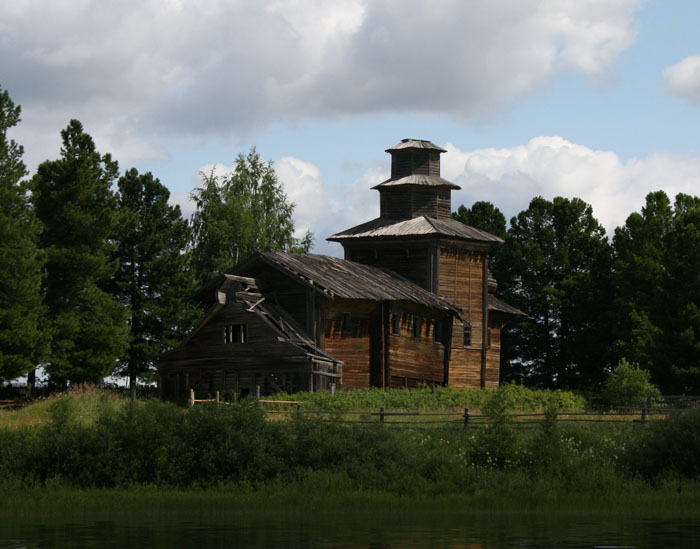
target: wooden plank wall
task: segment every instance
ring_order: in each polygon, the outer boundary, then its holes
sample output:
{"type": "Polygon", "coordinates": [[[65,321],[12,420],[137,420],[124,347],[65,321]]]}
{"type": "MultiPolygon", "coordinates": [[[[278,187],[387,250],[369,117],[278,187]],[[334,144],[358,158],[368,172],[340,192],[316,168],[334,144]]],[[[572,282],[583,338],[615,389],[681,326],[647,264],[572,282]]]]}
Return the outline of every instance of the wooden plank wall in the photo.
{"type": "Polygon", "coordinates": [[[388,385],[392,387],[403,387],[414,386],[419,382],[441,384],[444,380],[444,345],[434,341],[435,324],[431,319],[393,309],[391,315],[401,315],[399,334],[390,333],[389,342],[388,364],[390,375],[388,385]],[[418,318],[422,318],[422,326],[420,338],[414,338],[414,324],[418,318]]]}
{"type": "Polygon", "coordinates": [[[481,364],[483,333],[483,268],[484,252],[447,249],[441,249],[439,261],[439,295],[452,301],[463,310],[463,317],[471,324],[471,348],[464,348],[464,324],[458,320],[454,322],[449,374],[449,386],[477,388],[481,386],[481,364]]]}
{"type": "Polygon", "coordinates": [[[501,340],[501,332],[502,322],[489,322],[491,336],[490,338],[491,344],[487,352],[486,375],[486,388],[497,388],[500,380],[500,362],[501,340]]]}
{"type": "Polygon", "coordinates": [[[389,247],[376,250],[372,249],[352,248],[350,253],[353,261],[364,264],[391,270],[399,274],[423,288],[429,289],[429,252],[428,248],[389,247]]]}
{"type": "Polygon", "coordinates": [[[378,314],[379,304],[370,304],[349,300],[326,301],[322,306],[321,316],[324,351],[344,363],[343,367],[342,388],[370,388],[370,373],[371,351],[370,330],[371,318],[373,314],[378,314]],[[343,321],[349,318],[350,326],[344,326],[343,321]]]}
{"type": "Polygon", "coordinates": [[[226,305],[180,349],[170,354],[159,363],[159,372],[164,380],[164,397],[175,398],[190,387],[207,392],[224,391],[234,386],[233,376],[239,376],[238,384],[240,389],[246,388],[251,391],[255,384],[262,384],[267,374],[287,375],[298,374],[302,376],[301,383],[308,387],[308,381],[304,381],[311,371],[311,363],[300,349],[288,343],[279,341],[276,333],[256,313],[247,311],[247,305],[239,302],[234,302],[226,305]],[[247,343],[226,343],[224,337],[225,325],[245,324],[247,333],[247,343]],[[184,375],[190,386],[185,386],[184,375]],[[216,371],[223,372],[217,378],[216,371]]]}

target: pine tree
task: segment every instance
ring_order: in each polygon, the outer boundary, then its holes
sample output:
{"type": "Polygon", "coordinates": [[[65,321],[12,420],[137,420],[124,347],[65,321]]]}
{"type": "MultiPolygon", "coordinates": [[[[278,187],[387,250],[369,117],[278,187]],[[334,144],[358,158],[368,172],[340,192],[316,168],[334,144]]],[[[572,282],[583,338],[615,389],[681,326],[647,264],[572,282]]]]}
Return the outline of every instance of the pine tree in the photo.
{"type": "Polygon", "coordinates": [[[152,356],[176,345],[193,323],[197,312],[188,300],[195,287],[185,252],[189,237],[189,228],[186,220],[182,218],[179,206],[169,206],[169,190],[149,173],[139,175],[136,169],[130,169],[119,180],[119,208],[121,216],[117,252],[119,267],[115,280],[115,293],[121,303],[129,308],[131,337],[129,346],[118,371],[129,376],[131,387],[135,386],[137,377],[151,380],[153,371],[152,356]]]}
{"type": "Polygon", "coordinates": [[[26,183],[21,182],[27,171],[22,161],[23,147],[7,137],[7,131],[20,122],[20,107],[14,105],[7,92],[0,89],[0,379],[11,379],[31,371],[46,354],[50,340],[50,332],[43,317],[43,310],[41,294],[42,268],[44,257],[37,246],[42,227],[28,204],[26,183]]]}
{"type": "Polygon", "coordinates": [[[274,250],[296,252],[307,252],[312,244],[312,234],[307,232],[300,240],[294,237],[293,203],[288,202],[271,162],[265,163],[253,147],[246,156],[238,154],[234,171],[229,177],[218,176],[213,172],[207,175],[203,173],[203,185],[191,194],[197,205],[197,210],[192,218],[193,230],[191,246],[194,266],[199,282],[203,282],[231,267],[257,250],[266,251],[274,250]]]}
{"type": "Polygon", "coordinates": [[[54,335],[52,353],[45,368],[55,382],[99,382],[113,370],[128,341],[127,309],[117,302],[106,290],[119,265],[112,258],[118,218],[116,196],[110,189],[118,173],[118,166],[109,154],[99,155],[93,141],[78,121],[72,120],[66,129],[61,132],[63,144],[59,160],[42,162],[31,182],[36,214],[46,227],[39,243],[47,254],[45,300],[54,335]]]}
{"type": "Polygon", "coordinates": [[[631,362],[635,362],[651,373],[652,381],[660,386],[663,391],[674,393],[695,393],[700,390],[700,295],[697,289],[700,284],[700,198],[679,194],[673,205],[664,191],[649,193],[641,213],[632,213],[627,219],[625,225],[617,229],[614,240],[617,335],[622,356],[631,362]]]}
{"type": "Polygon", "coordinates": [[[593,216],[591,207],[580,199],[555,198],[552,202],[539,197],[531,201],[529,208],[512,219],[495,274],[502,285],[504,299],[527,313],[529,317],[516,320],[505,327],[509,335],[503,337],[503,374],[508,379],[518,379],[546,387],[594,387],[601,384],[614,358],[612,352],[613,336],[609,330],[611,293],[610,273],[611,265],[610,247],[602,227],[593,216]]]}

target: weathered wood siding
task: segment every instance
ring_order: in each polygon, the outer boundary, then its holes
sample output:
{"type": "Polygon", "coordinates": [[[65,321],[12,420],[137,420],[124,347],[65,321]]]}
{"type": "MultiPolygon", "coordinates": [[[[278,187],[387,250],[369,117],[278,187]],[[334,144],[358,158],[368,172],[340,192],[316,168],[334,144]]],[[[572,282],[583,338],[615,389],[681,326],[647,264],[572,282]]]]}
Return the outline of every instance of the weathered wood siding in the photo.
{"type": "Polygon", "coordinates": [[[398,247],[394,246],[374,249],[360,248],[350,248],[352,261],[393,271],[425,289],[430,289],[431,270],[430,253],[427,247],[398,247]]]}
{"type": "Polygon", "coordinates": [[[226,305],[181,348],[168,354],[159,364],[159,369],[162,373],[164,392],[164,397],[173,398],[183,394],[189,388],[211,393],[215,391],[252,392],[255,385],[263,385],[263,392],[273,391],[275,383],[281,387],[288,376],[297,375],[295,379],[289,378],[289,383],[300,383],[302,387],[309,388],[312,365],[310,361],[300,349],[290,344],[279,340],[277,336],[259,315],[248,311],[246,304],[236,301],[226,305]],[[247,342],[225,343],[225,326],[246,325],[247,342]]]}
{"type": "Polygon", "coordinates": [[[380,214],[382,218],[401,220],[424,216],[435,218],[446,218],[451,216],[451,202],[449,190],[433,187],[396,188],[386,187],[380,191],[380,214]]]}
{"type": "Polygon", "coordinates": [[[439,295],[450,300],[463,309],[463,317],[471,325],[471,345],[465,349],[464,340],[464,324],[458,320],[454,322],[452,338],[452,348],[449,375],[450,386],[477,388],[481,386],[481,365],[482,361],[484,288],[483,276],[484,256],[482,252],[449,249],[441,249],[439,260],[439,295]]]}
{"type": "Polygon", "coordinates": [[[486,388],[498,388],[500,377],[500,362],[501,340],[501,331],[502,323],[498,322],[489,322],[490,328],[490,346],[487,352],[486,377],[486,388]]]}
{"type": "Polygon", "coordinates": [[[442,384],[444,380],[444,345],[434,340],[436,325],[436,320],[407,313],[394,309],[390,314],[399,316],[399,334],[390,333],[389,339],[388,360],[389,379],[387,384],[392,387],[407,387],[414,386],[420,383],[429,383],[442,384]],[[414,327],[417,320],[421,321],[420,337],[415,337],[414,327]]]}
{"type": "Polygon", "coordinates": [[[342,388],[370,388],[371,350],[371,337],[370,326],[374,315],[379,314],[380,305],[375,303],[366,303],[349,300],[326,301],[321,308],[323,343],[323,350],[344,363],[343,367],[342,388]]]}

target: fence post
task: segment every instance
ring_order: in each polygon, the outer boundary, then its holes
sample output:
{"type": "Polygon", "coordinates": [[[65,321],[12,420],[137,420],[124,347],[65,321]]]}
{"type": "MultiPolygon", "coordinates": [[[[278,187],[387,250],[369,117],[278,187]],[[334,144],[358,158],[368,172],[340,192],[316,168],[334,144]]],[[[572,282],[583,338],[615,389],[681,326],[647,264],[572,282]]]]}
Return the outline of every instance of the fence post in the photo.
{"type": "Polygon", "coordinates": [[[643,404],[641,421],[643,424],[647,422],[647,411],[648,401],[649,400],[645,399],[643,404]]]}
{"type": "Polygon", "coordinates": [[[194,389],[190,388],[189,393],[188,405],[189,407],[193,407],[195,403],[195,393],[194,389]]]}
{"type": "Polygon", "coordinates": [[[469,419],[470,421],[469,412],[469,408],[465,408],[464,411],[464,430],[467,430],[469,427],[469,419]]]}
{"type": "Polygon", "coordinates": [[[220,401],[220,392],[218,391],[216,391],[215,395],[215,399],[218,404],[220,401]]]}
{"type": "Polygon", "coordinates": [[[255,384],[255,394],[256,400],[260,400],[261,393],[261,389],[260,385],[255,384]]]}
{"type": "Polygon", "coordinates": [[[296,412],[298,417],[302,416],[301,415],[301,404],[297,404],[296,407],[296,412]]]}
{"type": "Polygon", "coordinates": [[[331,384],[330,382],[330,392],[331,396],[334,396],[335,394],[336,385],[333,381],[331,384]]]}
{"type": "Polygon", "coordinates": [[[380,423],[383,424],[384,424],[385,420],[385,414],[384,416],[385,408],[383,407],[384,406],[380,407],[380,423]]]}

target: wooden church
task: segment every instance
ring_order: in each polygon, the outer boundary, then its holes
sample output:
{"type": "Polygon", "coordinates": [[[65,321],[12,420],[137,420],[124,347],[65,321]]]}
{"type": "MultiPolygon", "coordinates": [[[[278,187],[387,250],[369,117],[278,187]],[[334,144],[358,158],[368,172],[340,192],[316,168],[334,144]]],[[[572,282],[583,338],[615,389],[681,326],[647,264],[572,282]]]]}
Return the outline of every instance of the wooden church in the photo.
{"type": "Polygon", "coordinates": [[[375,187],[380,193],[380,217],[327,238],[344,246],[344,259],[312,254],[259,252],[203,287],[194,296],[204,310],[203,318],[180,346],[157,357],[159,385],[164,398],[181,398],[191,387],[199,392],[245,394],[376,387],[414,387],[423,383],[471,388],[498,387],[501,327],[520,311],[495,298],[496,281],[490,276],[486,252],[491,244],[502,242],[498,237],[459,222],[451,218],[451,191],[460,187],[440,177],[440,155],[446,151],[428,141],[406,139],[386,151],[392,156],[391,178],[375,187]]]}

